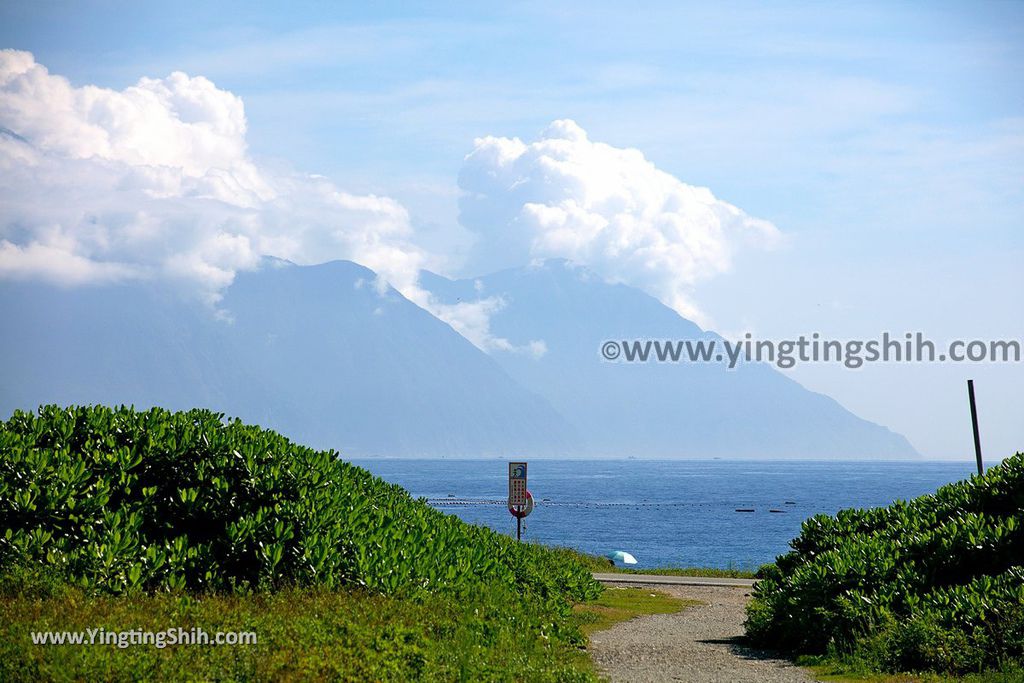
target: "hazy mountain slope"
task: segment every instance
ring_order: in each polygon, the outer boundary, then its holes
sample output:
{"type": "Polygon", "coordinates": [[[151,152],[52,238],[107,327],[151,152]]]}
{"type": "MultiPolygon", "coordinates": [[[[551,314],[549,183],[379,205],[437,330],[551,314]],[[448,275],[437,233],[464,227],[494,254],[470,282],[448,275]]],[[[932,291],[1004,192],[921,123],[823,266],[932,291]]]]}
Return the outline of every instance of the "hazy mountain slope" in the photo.
{"type": "Polygon", "coordinates": [[[599,347],[604,340],[713,338],[656,300],[633,287],[608,284],[588,271],[560,261],[549,261],[541,266],[513,269],[478,278],[453,281],[425,272],[421,283],[445,301],[471,301],[480,297],[499,296],[505,306],[491,318],[491,332],[518,345],[542,339],[548,351],[538,359],[527,353],[494,352],[493,357],[520,383],[544,397],[587,438],[586,452],[593,455],[662,457],[703,456],[855,458],[860,457],[912,457],[917,454],[904,437],[853,415],[829,397],[811,392],[769,366],[748,364],[731,371],[719,364],[659,363],[633,364],[604,362],[599,347]]]}
{"type": "Polygon", "coordinates": [[[223,305],[234,317],[233,331],[239,356],[247,366],[257,367],[275,380],[276,400],[268,404],[279,407],[288,423],[302,424],[302,432],[316,444],[331,443],[352,452],[416,455],[471,455],[512,454],[525,451],[541,454],[560,454],[573,447],[574,437],[566,422],[542,399],[517,386],[496,363],[447,326],[391,289],[382,297],[374,287],[375,273],[353,263],[340,261],[316,266],[267,268],[256,274],[242,274],[226,294],[223,305]]]}
{"type": "Polygon", "coordinates": [[[349,261],[304,267],[269,261],[259,272],[241,274],[226,292],[221,308],[232,321],[217,320],[202,307],[144,287],[113,286],[64,289],[36,284],[0,284],[0,414],[49,402],[161,405],[171,408],[206,406],[276,429],[309,445],[337,448],[350,455],[462,456],[531,454],[554,455],[574,450],[575,436],[566,422],[542,399],[518,386],[496,363],[440,321],[391,290],[382,295],[373,287],[374,273],[349,261]]]}
{"type": "Polygon", "coordinates": [[[223,405],[229,400],[223,390],[239,379],[241,368],[224,349],[224,343],[211,316],[201,315],[197,305],[190,305],[167,294],[146,288],[117,286],[64,288],[49,285],[5,282],[0,287],[0,410],[6,417],[14,408],[30,408],[45,402],[162,405],[175,409],[223,405]]]}

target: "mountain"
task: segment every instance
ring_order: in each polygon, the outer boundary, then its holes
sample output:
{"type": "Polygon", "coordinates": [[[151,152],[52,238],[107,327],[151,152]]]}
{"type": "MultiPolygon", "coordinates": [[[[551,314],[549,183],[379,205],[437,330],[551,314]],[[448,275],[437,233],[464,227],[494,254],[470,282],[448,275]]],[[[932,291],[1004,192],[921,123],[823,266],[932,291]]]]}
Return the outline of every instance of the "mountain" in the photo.
{"type": "Polygon", "coordinates": [[[859,418],[828,397],[811,392],[765,364],[742,364],[734,371],[716,363],[608,363],[600,358],[600,344],[605,340],[717,338],[635,288],[608,283],[587,270],[559,260],[457,282],[424,272],[420,283],[449,303],[496,295],[505,303],[491,318],[491,332],[519,347],[542,341],[546,352],[480,351],[444,323],[389,288],[378,292],[374,272],[345,260],[307,267],[267,258],[259,270],[238,275],[215,310],[157,287],[134,284],[70,288],[23,282],[0,283],[0,416],[46,403],[161,405],[171,409],[207,407],[271,428],[312,446],[336,448],[348,456],[498,457],[539,456],[614,457],[910,457],[916,454],[904,437],[859,418]]]}
{"type": "Polygon", "coordinates": [[[539,357],[526,352],[496,351],[491,354],[513,379],[544,398],[583,435],[582,453],[599,457],[719,457],[886,458],[916,457],[916,451],[903,436],[853,415],[831,398],[810,391],[766,364],[742,363],[733,371],[719,363],[629,363],[604,361],[599,353],[602,342],[610,340],[656,339],[660,340],[719,339],[639,290],[620,284],[609,284],[590,271],[557,259],[539,265],[502,271],[488,276],[453,281],[431,273],[422,273],[421,284],[441,300],[450,303],[497,296],[504,304],[491,318],[490,332],[519,348],[542,340],[546,352],[539,357]]]}
{"type": "Polygon", "coordinates": [[[377,292],[374,272],[345,260],[306,268],[267,258],[259,271],[239,274],[218,306],[219,313],[160,289],[132,285],[62,288],[34,283],[0,283],[0,414],[48,403],[161,405],[173,409],[208,407],[281,432],[311,446],[336,448],[346,455],[473,456],[556,455],[574,451],[579,437],[546,400],[520,387],[496,363],[445,324],[391,289],[377,292]]]}

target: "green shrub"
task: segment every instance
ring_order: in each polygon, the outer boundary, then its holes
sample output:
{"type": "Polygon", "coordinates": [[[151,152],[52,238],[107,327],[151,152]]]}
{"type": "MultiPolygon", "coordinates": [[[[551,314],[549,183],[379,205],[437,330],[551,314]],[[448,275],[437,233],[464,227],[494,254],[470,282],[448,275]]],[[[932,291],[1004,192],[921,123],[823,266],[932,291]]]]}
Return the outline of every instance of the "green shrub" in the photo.
{"type": "Polygon", "coordinates": [[[1004,667],[1024,660],[1024,454],[1019,453],[983,475],[942,487],[935,494],[873,510],[844,510],[834,517],[820,515],[806,520],[790,552],[760,571],[745,625],[749,637],[757,644],[808,654],[830,651],[876,661],[879,667],[893,671],[914,670],[965,672],[1004,667]]]}
{"type": "Polygon", "coordinates": [[[470,590],[483,583],[506,586],[564,611],[568,601],[595,598],[601,589],[581,563],[435,511],[403,490],[338,459],[337,454],[297,446],[278,434],[202,409],[173,413],[159,408],[141,412],[128,408],[46,406],[34,414],[19,411],[0,426],[0,573],[15,575],[31,567],[94,592],[114,593],[161,590],[232,591],[285,586],[362,587],[384,594],[470,590]]]}

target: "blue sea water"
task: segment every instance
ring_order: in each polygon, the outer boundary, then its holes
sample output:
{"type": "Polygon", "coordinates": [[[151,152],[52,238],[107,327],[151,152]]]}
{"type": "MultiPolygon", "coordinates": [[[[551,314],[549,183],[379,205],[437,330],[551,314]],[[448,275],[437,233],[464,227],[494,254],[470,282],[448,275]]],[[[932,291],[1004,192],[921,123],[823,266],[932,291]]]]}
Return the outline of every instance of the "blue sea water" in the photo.
{"type": "MultiPolygon", "coordinates": [[[[706,460],[670,461],[622,460],[613,461],[537,460],[529,462],[529,488],[538,505],[524,523],[524,539],[603,555],[625,549],[637,558],[639,567],[688,566],[753,569],[787,551],[789,540],[798,535],[802,520],[819,513],[833,514],[842,508],[879,506],[929,493],[944,484],[971,476],[974,469],[972,462],[838,462],[706,460]],[[735,512],[740,507],[755,512],[735,512]]],[[[444,460],[366,459],[353,462],[429,501],[443,511],[515,536],[515,521],[507,511],[507,465],[505,460],[444,460]]]]}

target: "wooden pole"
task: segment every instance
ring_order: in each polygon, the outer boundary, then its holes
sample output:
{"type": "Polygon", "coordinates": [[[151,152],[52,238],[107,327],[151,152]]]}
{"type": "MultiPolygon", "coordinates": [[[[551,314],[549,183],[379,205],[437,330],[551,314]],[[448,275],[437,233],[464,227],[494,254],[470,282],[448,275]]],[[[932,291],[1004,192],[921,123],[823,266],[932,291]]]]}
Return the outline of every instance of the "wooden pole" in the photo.
{"type": "Polygon", "coordinates": [[[984,472],[977,413],[973,378],[968,380],[968,389],[970,406],[972,423],[974,444],[977,463],[978,474],[982,475],[984,472]]]}

